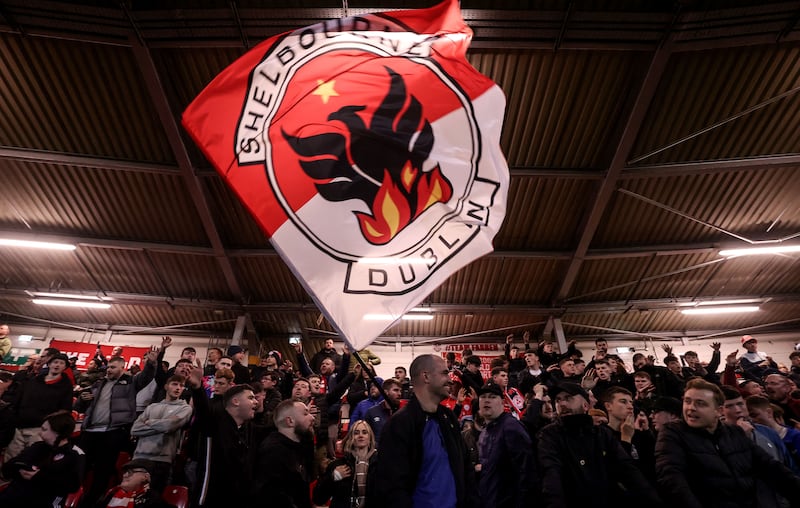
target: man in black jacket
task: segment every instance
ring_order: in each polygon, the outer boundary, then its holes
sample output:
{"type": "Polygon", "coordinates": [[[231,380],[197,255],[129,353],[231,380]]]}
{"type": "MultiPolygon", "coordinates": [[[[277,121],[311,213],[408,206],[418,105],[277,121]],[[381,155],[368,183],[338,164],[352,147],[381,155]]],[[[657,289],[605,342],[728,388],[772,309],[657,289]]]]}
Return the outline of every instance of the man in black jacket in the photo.
{"type": "Polygon", "coordinates": [[[669,424],[659,432],[656,448],[656,468],[659,486],[671,505],[689,508],[748,508],[776,506],[775,493],[781,494],[794,506],[800,505],[800,479],[782,464],[772,459],[745,435],[744,431],[737,426],[723,425],[720,420],[724,403],[724,395],[719,387],[702,379],[692,379],[687,385],[683,400],[684,421],[669,424]]]}
{"type": "Polygon", "coordinates": [[[448,397],[452,382],[444,359],[433,355],[421,355],[412,362],[410,369],[415,392],[407,405],[392,416],[382,431],[375,473],[368,476],[368,505],[386,508],[440,508],[451,507],[462,508],[479,506],[473,468],[469,460],[465,443],[460,434],[458,422],[453,412],[439,404],[448,397]]]}
{"type": "Polygon", "coordinates": [[[249,495],[253,466],[257,449],[256,436],[252,423],[258,403],[255,395],[249,385],[237,385],[228,390],[223,397],[223,404],[216,409],[212,407],[202,386],[203,370],[199,367],[194,367],[189,381],[192,388],[192,397],[196,413],[195,422],[204,438],[210,438],[210,469],[207,473],[207,496],[199,500],[198,505],[206,507],[243,507],[250,506],[252,499],[249,495]]]}
{"type": "Polygon", "coordinates": [[[47,364],[49,368],[46,373],[40,373],[35,377],[26,379],[21,382],[20,390],[17,395],[15,415],[16,425],[13,438],[5,452],[5,461],[9,460],[19,453],[26,447],[40,440],[40,426],[48,414],[61,410],[70,410],[72,406],[72,384],[64,372],[68,363],[68,356],[58,353],[50,358],[47,364]]]}
{"type": "Polygon", "coordinates": [[[314,454],[313,433],[314,417],[307,405],[295,400],[287,400],[280,403],[273,414],[277,431],[270,434],[260,446],[252,486],[251,499],[259,506],[269,506],[273,508],[311,508],[309,488],[314,472],[314,454]]]}
{"type": "Polygon", "coordinates": [[[42,441],[35,443],[24,450],[12,460],[4,464],[2,470],[4,476],[11,480],[11,484],[0,494],[0,505],[4,508],[38,508],[60,506],[68,494],[78,490],[82,480],[85,460],[82,450],[70,443],[70,437],[75,428],[75,421],[69,412],[61,411],[49,415],[45,418],[40,430],[42,441]]]}
{"type": "Polygon", "coordinates": [[[554,398],[559,420],[540,431],[538,447],[539,469],[542,473],[542,499],[547,507],[576,507],[591,506],[595,508],[615,506],[620,498],[619,483],[625,487],[625,499],[637,499],[640,506],[664,506],[641,472],[606,426],[595,426],[589,413],[589,394],[579,385],[572,383],[563,383],[550,389],[550,395],[554,398]]]}

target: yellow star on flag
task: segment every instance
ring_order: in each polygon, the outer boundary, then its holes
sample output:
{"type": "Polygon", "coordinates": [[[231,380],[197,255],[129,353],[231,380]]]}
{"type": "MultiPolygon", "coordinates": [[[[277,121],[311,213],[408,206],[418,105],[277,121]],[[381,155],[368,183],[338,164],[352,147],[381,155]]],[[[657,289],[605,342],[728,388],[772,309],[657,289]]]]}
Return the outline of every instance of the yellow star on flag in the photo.
{"type": "Polygon", "coordinates": [[[317,82],[318,86],[312,93],[312,95],[320,96],[324,104],[327,104],[331,96],[340,96],[334,89],[335,81],[325,82],[324,80],[318,79],[317,82]]]}

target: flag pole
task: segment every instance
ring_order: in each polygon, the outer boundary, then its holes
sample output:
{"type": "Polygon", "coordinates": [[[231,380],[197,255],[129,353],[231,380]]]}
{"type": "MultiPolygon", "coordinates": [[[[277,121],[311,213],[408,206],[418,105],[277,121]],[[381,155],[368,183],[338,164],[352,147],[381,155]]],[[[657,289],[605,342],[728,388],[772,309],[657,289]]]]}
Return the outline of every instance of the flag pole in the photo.
{"type": "MultiPolygon", "coordinates": [[[[387,403],[391,407],[392,411],[396,411],[399,406],[397,405],[388,398],[381,384],[377,382],[376,376],[374,372],[374,369],[370,369],[361,357],[358,351],[353,349],[353,354],[356,360],[360,364],[362,371],[366,371],[370,379],[377,387],[380,393],[383,398],[387,403]]],[[[349,341],[345,341],[349,343],[349,341]]]]}

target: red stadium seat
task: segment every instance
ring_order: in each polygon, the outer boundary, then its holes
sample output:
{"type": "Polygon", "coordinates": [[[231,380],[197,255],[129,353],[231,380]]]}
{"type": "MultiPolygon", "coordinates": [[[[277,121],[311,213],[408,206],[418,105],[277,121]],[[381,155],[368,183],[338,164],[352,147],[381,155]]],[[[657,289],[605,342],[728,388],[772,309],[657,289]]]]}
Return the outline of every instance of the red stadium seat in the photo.
{"type": "Polygon", "coordinates": [[[167,503],[177,508],[187,508],[189,500],[188,488],[184,486],[173,485],[169,485],[165,487],[161,498],[167,503]]]}

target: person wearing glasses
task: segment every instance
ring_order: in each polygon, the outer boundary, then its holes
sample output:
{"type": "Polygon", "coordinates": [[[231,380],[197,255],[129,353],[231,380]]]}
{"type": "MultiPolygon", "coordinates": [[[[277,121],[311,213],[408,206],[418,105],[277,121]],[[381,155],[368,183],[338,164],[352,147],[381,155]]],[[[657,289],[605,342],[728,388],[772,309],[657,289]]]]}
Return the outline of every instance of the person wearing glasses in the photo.
{"type": "Polygon", "coordinates": [[[150,487],[151,477],[147,462],[139,459],[135,459],[122,466],[122,479],[119,485],[110,489],[95,506],[95,508],[114,508],[125,507],[148,508],[164,508],[168,506],[161,498],[161,493],[150,487]]]}

